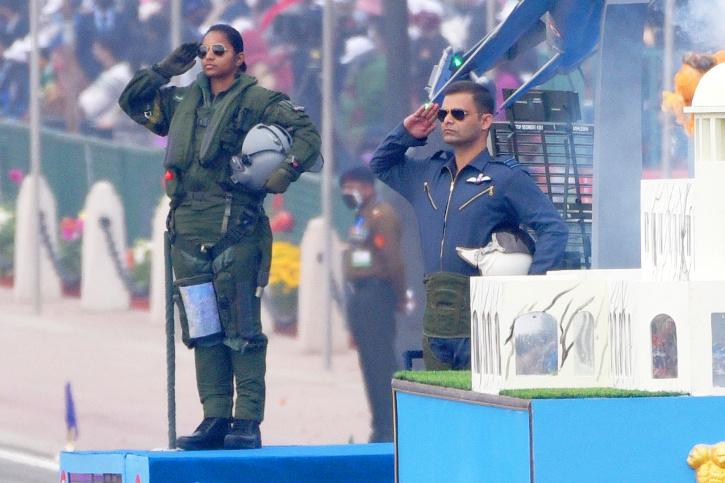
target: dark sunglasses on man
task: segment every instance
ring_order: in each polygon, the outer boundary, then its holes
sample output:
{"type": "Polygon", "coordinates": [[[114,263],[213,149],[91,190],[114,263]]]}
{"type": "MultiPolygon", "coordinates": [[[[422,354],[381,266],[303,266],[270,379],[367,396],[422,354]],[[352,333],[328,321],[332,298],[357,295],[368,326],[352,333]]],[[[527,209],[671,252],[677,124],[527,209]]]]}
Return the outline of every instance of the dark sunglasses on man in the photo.
{"type": "Polygon", "coordinates": [[[206,45],[200,45],[198,49],[198,54],[197,54],[200,59],[204,59],[210,50],[214,55],[218,57],[223,56],[228,49],[222,44],[217,43],[210,46],[206,45]]]}
{"type": "Polygon", "coordinates": [[[443,109],[439,109],[437,113],[437,119],[442,123],[448,115],[450,113],[453,118],[458,121],[462,121],[469,112],[462,109],[455,108],[450,110],[443,109]]]}

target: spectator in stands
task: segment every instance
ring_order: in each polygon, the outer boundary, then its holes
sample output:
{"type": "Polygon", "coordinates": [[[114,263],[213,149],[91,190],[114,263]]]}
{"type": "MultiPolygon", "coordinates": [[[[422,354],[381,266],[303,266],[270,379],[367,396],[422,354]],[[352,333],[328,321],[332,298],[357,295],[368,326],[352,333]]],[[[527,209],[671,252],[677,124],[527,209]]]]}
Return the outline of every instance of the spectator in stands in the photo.
{"type": "Polygon", "coordinates": [[[79,107],[85,118],[85,132],[94,135],[119,141],[134,142],[147,140],[148,137],[141,127],[136,125],[128,116],[124,115],[117,101],[127,83],[132,79],[133,73],[128,62],[119,59],[120,44],[114,39],[103,36],[95,39],[92,44],[92,53],[103,69],[99,76],[79,95],[79,107]]]}
{"type": "Polygon", "coordinates": [[[139,28],[140,36],[143,43],[143,48],[137,50],[137,66],[148,66],[158,59],[163,57],[170,49],[170,29],[169,12],[167,8],[163,8],[150,14],[146,17],[140,19],[139,28]]]}
{"type": "Polygon", "coordinates": [[[272,25],[273,35],[272,51],[282,50],[289,59],[293,74],[294,84],[294,91],[289,93],[293,98],[304,99],[308,114],[316,125],[321,124],[321,60],[322,8],[312,0],[303,0],[297,2],[284,10],[275,17],[272,25]]]}
{"type": "Polygon", "coordinates": [[[27,8],[28,2],[25,0],[3,0],[0,4],[0,35],[7,41],[9,46],[14,41],[27,35],[29,31],[29,17],[27,8]]]}
{"type": "Polygon", "coordinates": [[[378,40],[377,30],[371,30],[372,34],[368,36],[360,35],[349,38],[346,42],[346,47],[341,62],[346,69],[343,85],[343,89],[339,96],[339,107],[341,112],[340,133],[348,153],[348,159],[359,159],[362,148],[371,128],[379,126],[384,116],[385,108],[384,99],[386,95],[386,59],[381,49],[378,40]]]}
{"type": "Polygon", "coordinates": [[[293,73],[288,54],[285,50],[276,48],[271,51],[261,32],[249,22],[239,22],[235,23],[245,40],[245,56],[248,60],[250,67],[249,73],[258,80],[259,85],[272,90],[288,93],[293,92],[293,73]]]}
{"type": "Polygon", "coordinates": [[[440,16],[434,13],[426,11],[422,11],[413,16],[413,25],[417,28],[419,35],[411,40],[411,89],[413,93],[415,105],[424,102],[427,98],[427,94],[424,89],[428,82],[433,67],[438,61],[444,49],[448,46],[448,42],[442,35],[440,30],[441,20],[440,16]]]}
{"type": "Polygon", "coordinates": [[[182,42],[186,42],[199,41],[202,36],[201,28],[209,15],[212,5],[211,0],[183,0],[183,20],[181,38],[182,42]]]}
{"type": "Polygon", "coordinates": [[[29,74],[27,60],[24,53],[18,53],[14,56],[7,55],[7,51],[10,41],[7,37],[0,36],[0,116],[15,118],[23,118],[27,111],[29,100],[29,74]]]}
{"type": "Polygon", "coordinates": [[[126,48],[133,40],[131,33],[131,26],[132,20],[127,13],[116,9],[113,0],[94,0],[92,11],[78,16],[75,30],[76,46],[76,57],[83,72],[89,81],[94,80],[102,70],[102,66],[90,51],[95,39],[102,36],[117,41],[120,47],[118,58],[126,60],[126,48]]]}

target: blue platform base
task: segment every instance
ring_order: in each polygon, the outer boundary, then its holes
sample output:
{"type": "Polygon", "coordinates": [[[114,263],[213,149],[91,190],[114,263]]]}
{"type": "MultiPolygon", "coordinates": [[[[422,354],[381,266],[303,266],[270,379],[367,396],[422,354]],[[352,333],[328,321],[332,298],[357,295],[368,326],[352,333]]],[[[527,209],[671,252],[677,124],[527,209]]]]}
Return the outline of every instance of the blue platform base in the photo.
{"type": "Polygon", "coordinates": [[[664,397],[525,400],[436,387],[396,380],[393,384],[396,410],[396,480],[405,483],[419,483],[448,481],[526,483],[634,482],[643,483],[692,483],[695,473],[686,463],[689,451],[696,444],[712,444],[725,440],[725,397],[664,397]]]}
{"type": "Polygon", "coordinates": [[[69,483],[99,481],[118,483],[227,483],[260,482],[289,483],[320,482],[392,482],[394,477],[393,444],[321,446],[266,447],[256,450],[234,451],[229,450],[185,452],[181,451],[146,451],[124,450],[97,452],[62,452],[60,459],[61,482],[69,483]]]}

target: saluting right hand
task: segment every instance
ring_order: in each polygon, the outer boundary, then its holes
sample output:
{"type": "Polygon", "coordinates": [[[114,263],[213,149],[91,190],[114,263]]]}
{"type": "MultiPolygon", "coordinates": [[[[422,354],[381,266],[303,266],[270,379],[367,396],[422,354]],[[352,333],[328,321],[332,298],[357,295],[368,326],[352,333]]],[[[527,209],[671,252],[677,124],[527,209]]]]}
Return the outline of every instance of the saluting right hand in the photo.
{"type": "Polygon", "coordinates": [[[422,105],[419,109],[404,119],[403,124],[410,135],[418,139],[425,139],[435,128],[435,124],[439,107],[437,103],[422,105]]]}
{"type": "Polygon", "coordinates": [[[169,78],[183,74],[193,67],[198,52],[199,42],[187,42],[178,47],[169,55],[159,63],[157,64],[156,68],[159,73],[169,78]]]}

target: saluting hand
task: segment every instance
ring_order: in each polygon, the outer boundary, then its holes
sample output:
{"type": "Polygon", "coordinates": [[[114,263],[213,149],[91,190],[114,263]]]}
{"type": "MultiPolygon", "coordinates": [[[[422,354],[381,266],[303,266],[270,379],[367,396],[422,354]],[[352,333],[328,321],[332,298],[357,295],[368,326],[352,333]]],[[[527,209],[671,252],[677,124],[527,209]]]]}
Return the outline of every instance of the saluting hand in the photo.
{"type": "Polygon", "coordinates": [[[198,52],[199,42],[189,42],[183,44],[177,48],[156,66],[157,71],[166,77],[170,78],[184,73],[193,67],[198,52]]]}
{"type": "Polygon", "coordinates": [[[439,106],[436,102],[432,104],[424,104],[413,113],[404,119],[403,124],[410,135],[418,139],[425,139],[435,128],[435,123],[439,106]]]}

